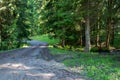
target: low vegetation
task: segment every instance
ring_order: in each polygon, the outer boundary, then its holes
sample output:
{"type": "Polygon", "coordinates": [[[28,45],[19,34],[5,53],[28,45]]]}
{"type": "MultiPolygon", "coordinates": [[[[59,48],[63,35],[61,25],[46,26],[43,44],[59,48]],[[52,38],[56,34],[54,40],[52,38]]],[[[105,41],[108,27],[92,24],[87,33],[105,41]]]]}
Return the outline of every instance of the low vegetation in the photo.
{"type": "Polygon", "coordinates": [[[69,67],[74,71],[80,72],[81,75],[86,76],[90,78],[92,79],[90,80],[119,80],[120,78],[120,59],[119,60],[118,58],[117,60],[118,57],[120,58],[120,57],[120,55],[105,55],[101,55],[97,53],[92,53],[88,54],[82,53],[79,53],[75,54],[73,59],[70,59],[63,61],[64,64],[69,67]]]}

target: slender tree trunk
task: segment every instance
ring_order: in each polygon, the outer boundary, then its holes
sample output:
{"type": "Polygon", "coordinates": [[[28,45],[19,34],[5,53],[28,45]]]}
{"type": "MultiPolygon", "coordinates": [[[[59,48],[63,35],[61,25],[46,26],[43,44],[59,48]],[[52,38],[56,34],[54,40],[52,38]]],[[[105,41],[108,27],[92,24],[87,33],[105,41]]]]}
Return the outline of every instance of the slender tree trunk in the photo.
{"type": "Polygon", "coordinates": [[[108,9],[109,17],[107,19],[107,29],[106,42],[106,48],[109,49],[110,47],[111,35],[112,22],[112,0],[108,0],[108,9]]]}
{"type": "Polygon", "coordinates": [[[100,27],[99,16],[98,19],[97,25],[97,29],[96,42],[96,47],[99,47],[100,46],[100,42],[99,44],[100,40],[99,42],[100,38],[100,35],[99,30],[100,32],[100,27]]]}
{"type": "Polygon", "coordinates": [[[65,45],[65,40],[66,39],[62,38],[61,43],[62,47],[66,46],[65,45]]]}
{"type": "MultiPolygon", "coordinates": [[[[101,40],[102,36],[99,31],[99,41],[100,47],[99,45],[99,50],[101,50],[102,46],[102,38],[101,40]]],[[[99,30],[103,29],[101,28],[103,27],[99,26],[99,30]]]]}
{"type": "Polygon", "coordinates": [[[86,40],[85,38],[86,43],[85,41],[86,44],[85,45],[85,52],[89,52],[91,47],[90,40],[90,23],[89,16],[86,20],[86,25],[85,36],[86,40]]]}
{"type": "Polygon", "coordinates": [[[78,45],[83,46],[83,28],[80,26],[84,26],[82,24],[82,22],[79,23],[80,27],[79,25],[80,29],[80,30],[78,34],[79,34],[79,38],[77,42],[77,44],[80,44],[78,45]]]}
{"type": "MultiPolygon", "coordinates": [[[[62,47],[64,47],[66,43],[65,37],[63,36],[62,35],[61,40],[62,47]]],[[[62,30],[65,34],[66,29],[64,26],[62,29],[62,30]]]]}
{"type": "Polygon", "coordinates": [[[88,0],[87,5],[87,15],[86,22],[85,35],[85,52],[89,52],[91,48],[90,37],[90,17],[89,13],[90,15],[89,11],[90,1],[88,0]]]}
{"type": "Polygon", "coordinates": [[[82,27],[82,22],[80,22],[80,35],[79,40],[80,46],[83,46],[83,38],[81,37],[83,37],[82,33],[82,29],[81,25],[82,27]]]}
{"type": "Polygon", "coordinates": [[[110,38],[111,34],[111,21],[110,23],[111,20],[109,18],[108,22],[109,20],[107,28],[107,34],[106,39],[107,37],[106,42],[106,48],[109,49],[110,47],[110,40],[111,36],[110,38]]]}
{"type": "MultiPolygon", "coordinates": [[[[100,36],[99,38],[99,33],[97,33],[96,40],[96,46],[99,47],[99,42],[100,36]]],[[[97,27],[98,29],[99,31],[99,26],[97,27]]]]}
{"type": "Polygon", "coordinates": [[[112,32],[111,36],[112,34],[111,40],[111,44],[114,45],[115,33],[115,25],[112,25],[112,32]]]}
{"type": "Polygon", "coordinates": [[[83,38],[82,31],[79,31],[80,36],[79,37],[77,44],[80,44],[80,46],[83,46],[83,40],[82,36],[83,38]]]}

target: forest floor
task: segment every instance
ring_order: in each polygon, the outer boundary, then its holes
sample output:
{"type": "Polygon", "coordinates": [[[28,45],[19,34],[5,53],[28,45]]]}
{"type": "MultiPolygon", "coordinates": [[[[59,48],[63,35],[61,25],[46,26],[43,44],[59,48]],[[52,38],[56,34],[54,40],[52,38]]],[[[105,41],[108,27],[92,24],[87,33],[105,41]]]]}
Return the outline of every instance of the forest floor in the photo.
{"type": "MultiPolygon", "coordinates": [[[[53,55],[49,54],[49,51],[47,47],[46,43],[43,43],[34,41],[32,42],[28,42],[32,44],[32,46],[25,48],[23,48],[11,51],[4,52],[0,53],[0,80],[87,80],[81,76],[77,73],[74,73],[63,64],[58,62],[56,62],[56,60],[54,60],[56,56],[51,56],[53,55]]],[[[57,60],[59,58],[59,56],[57,56],[57,60]]]]}

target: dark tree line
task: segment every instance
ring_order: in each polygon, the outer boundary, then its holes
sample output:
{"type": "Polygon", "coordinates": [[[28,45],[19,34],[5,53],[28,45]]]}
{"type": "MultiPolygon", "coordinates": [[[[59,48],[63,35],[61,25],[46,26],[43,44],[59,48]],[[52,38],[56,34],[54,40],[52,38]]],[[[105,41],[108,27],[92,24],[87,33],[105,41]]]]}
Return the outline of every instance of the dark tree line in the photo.
{"type": "Polygon", "coordinates": [[[19,47],[20,47],[21,42],[24,38],[28,38],[30,32],[29,28],[30,30],[30,25],[28,23],[29,19],[28,21],[28,17],[30,13],[28,11],[30,8],[28,4],[28,1],[24,0],[1,0],[0,3],[0,50],[5,50],[14,48],[19,47]]]}
{"type": "MultiPolygon", "coordinates": [[[[60,1],[54,0],[47,0],[43,1],[43,6],[44,8],[42,14],[43,12],[42,20],[44,20],[44,24],[43,22],[44,27],[43,27],[47,34],[48,32],[52,37],[56,37],[60,39],[61,40],[61,44],[62,46],[69,45],[79,45],[84,47],[85,45],[85,51],[87,52],[91,51],[89,50],[94,47],[96,49],[103,49],[101,48],[108,50],[113,46],[115,47],[114,44],[118,33],[120,28],[119,29],[120,15],[120,4],[119,0],[58,0],[60,1]]],[[[120,39],[119,40],[120,42],[120,39]]]]}

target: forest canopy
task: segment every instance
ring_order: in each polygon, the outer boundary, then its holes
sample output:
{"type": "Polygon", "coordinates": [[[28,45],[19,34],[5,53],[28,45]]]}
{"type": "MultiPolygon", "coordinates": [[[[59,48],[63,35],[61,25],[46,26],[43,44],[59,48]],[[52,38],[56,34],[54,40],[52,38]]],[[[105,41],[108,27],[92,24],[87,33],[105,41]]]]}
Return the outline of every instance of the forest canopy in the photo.
{"type": "Polygon", "coordinates": [[[0,0],[0,50],[12,49],[15,48],[19,47],[22,42],[22,40],[27,39],[31,36],[37,35],[48,34],[50,38],[56,38],[60,40],[59,44],[63,47],[67,45],[72,46],[77,46],[84,47],[86,52],[89,52],[90,50],[97,51],[101,50],[120,49],[120,42],[119,44],[120,38],[120,1],[118,0],[0,0]]]}

